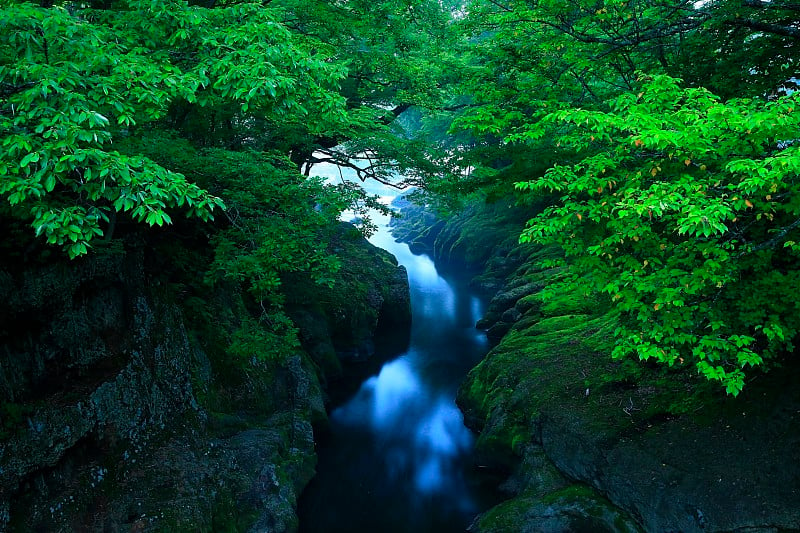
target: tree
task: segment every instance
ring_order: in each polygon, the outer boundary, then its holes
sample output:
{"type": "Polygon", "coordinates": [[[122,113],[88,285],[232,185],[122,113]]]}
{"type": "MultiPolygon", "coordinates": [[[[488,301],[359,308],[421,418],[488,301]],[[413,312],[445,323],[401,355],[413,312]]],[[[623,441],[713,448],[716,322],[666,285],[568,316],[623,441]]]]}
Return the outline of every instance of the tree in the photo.
{"type": "Polygon", "coordinates": [[[464,82],[471,101],[453,118],[453,131],[467,131],[475,140],[462,148],[464,162],[480,161],[473,184],[481,190],[516,185],[525,203],[533,197],[550,205],[532,218],[520,241],[562,246],[569,274],[554,290],[578,290],[604,294],[621,316],[614,356],[632,355],[673,365],[690,364],[735,395],[743,389],[746,368],[766,367],[791,350],[798,330],[796,305],[785,296],[798,284],[796,248],[799,208],[797,201],[798,138],[797,95],[791,91],[796,60],[788,56],[796,47],[794,5],[781,2],[576,2],[473,2],[466,23],[473,31],[472,79],[464,82]],[[726,54],[710,62],[706,59],[722,51],[726,54]]]}
{"type": "Polygon", "coordinates": [[[421,184],[442,170],[442,156],[431,149],[427,140],[414,139],[414,132],[405,129],[397,118],[412,108],[434,109],[443,106],[449,95],[447,84],[460,60],[453,44],[456,37],[452,26],[452,7],[446,2],[425,0],[368,2],[359,0],[344,2],[309,2],[293,0],[276,0],[270,4],[279,14],[284,24],[329,50],[334,61],[347,72],[341,83],[341,94],[346,100],[348,121],[324,132],[301,139],[292,150],[294,160],[299,166],[327,162],[350,168],[362,179],[371,179],[401,187],[421,184]]]}
{"type": "Polygon", "coordinates": [[[177,173],[136,154],[124,154],[113,149],[112,142],[138,131],[145,124],[164,119],[172,109],[181,105],[205,110],[208,115],[228,110],[230,120],[308,121],[310,130],[344,118],[343,102],[335,90],[341,71],[307,49],[257,3],[213,9],[188,6],[181,2],[157,3],[130,1],[102,10],[10,4],[4,7],[0,24],[3,45],[0,51],[0,131],[3,137],[0,164],[4,177],[0,191],[14,217],[30,220],[35,232],[50,243],[65,246],[71,258],[86,253],[92,239],[109,231],[118,213],[153,226],[171,222],[170,208],[207,220],[223,202],[177,173]]]}
{"type": "Polygon", "coordinates": [[[517,183],[522,190],[557,194],[561,199],[532,219],[520,238],[524,242],[557,243],[564,249],[572,271],[563,283],[572,290],[586,290],[607,294],[622,313],[614,356],[636,355],[670,364],[693,362],[704,376],[721,382],[730,394],[739,394],[744,384],[744,368],[757,366],[791,347],[799,326],[797,302],[784,296],[800,283],[800,271],[797,267],[800,212],[796,177],[800,168],[800,147],[794,142],[800,129],[797,95],[783,96],[772,101],[734,99],[724,102],[704,89],[684,89],[671,77],[645,78],[639,94],[625,93],[613,102],[611,113],[576,109],[550,114],[531,130],[515,137],[515,142],[555,134],[578,154],[577,164],[552,166],[540,179],[517,183]]]}

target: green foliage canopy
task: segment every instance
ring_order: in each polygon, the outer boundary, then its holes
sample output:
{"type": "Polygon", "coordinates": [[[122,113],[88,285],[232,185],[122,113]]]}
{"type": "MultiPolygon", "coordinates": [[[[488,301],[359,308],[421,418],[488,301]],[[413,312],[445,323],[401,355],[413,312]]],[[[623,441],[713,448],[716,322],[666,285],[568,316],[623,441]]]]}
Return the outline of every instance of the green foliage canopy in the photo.
{"type": "Polygon", "coordinates": [[[159,226],[171,222],[170,208],[207,220],[224,203],[178,173],[135,154],[128,156],[113,149],[113,139],[132,134],[132,127],[163,119],[172,105],[182,102],[210,110],[225,104],[276,120],[307,120],[311,131],[343,119],[342,100],[335,90],[342,71],[310,52],[258,4],[248,3],[215,9],[194,8],[178,1],[157,3],[128,1],[107,10],[77,10],[74,6],[43,9],[30,4],[5,5],[0,22],[0,132],[3,138],[0,154],[0,170],[3,174],[0,193],[18,217],[29,218],[37,235],[43,235],[49,243],[65,246],[71,258],[85,253],[93,238],[103,235],[110,216],[124,212],[137,221],[159,226]]]}
{"type": "Polygon", "coordinates": [[[570,290],[604,294],[621,315],[614,355],[651,359],[670,365],[695,365],[701,374],[721,384],[731,394],[739,394],[752,367],[768,368],[793,349],[798,329],[798,307],[790,295],[798,288],[797,245],[800,223],[797,185],[800,129],[794,85],[797,7],[784,2],[582,2],[478,1],[469,4],[463,26],[471,36],[470,57],[462,87],[468,103],[453,116],[450,130],[473,138],[458,148],[465,174],[444,190],[507,190],[515,184],[522,203],[549,204],[532,218],[519,239],[524,243],[557,244],[564,250],[568,275],[549,291],[570,290]]]}
{"type": "MultiPolygon", "coordinates": [[[[170,268],[213,285],[246,288],[253,317],[245,318],[229,342],[229,352],[244,359],[285,356],[298,348],[296,330],[283,310],[282,276],[299,273],[312,283],[333,284],[338,262],[326,243],[341,211],[375,204],[361,190],[346,185],[332,186],[302,174],[297,165],[307,164],[317,144],[339,139],[393,136],[384,117],[389,96],[374,99],[379,104],[358,104],[369,92],[349,93],[342,88],[351,66],[340,51],[359,35],[351,33],[328,44],[315,34],[291,28],[277,7],[258,2],[207,3],[200,5],[178,0],[162,2],[124,0],[80,4],[55,2],[31,3],[10,1],[0,2],[0,218],[30,225],[39,241],[62,247],[72,259],[87,253],[98,237],[107,240],[141,226],[177,226],[170,234],[176,242],[161,249],[172,257],[170,268]],[[185,253],[179,247],[209,247],[210,251],[185,253]],[[186,223],[186,218],[200,218],[205,224],[186,223]],[[203,260],[188,265],[186,257],[203,260]]],[[[329,24],[332,19],[319,18],[312,24],[329,24]]]]}
{"type": "Polygon", "coordinates": [[[633,355],[672,364],[691,360],[707,378],[721,381],[729,393],[736,394],[744,387],[744,367],[756,366],[791,346],[800,325],[797,305],[783,292],[798,283],[797,246],[790,235],[800,224],[800,151],[793,136],[800,132],[797,95],[784,96],[773,101],[734,99],[723,102],[705,89],[687,89],[665,75],[644,80],[640,93],[625,93],[614,101],[610,112],[573,109],[549,114],[527,131],[508,140],[521,143],[555,134],[563,144],[579,155],[577,164],[553,166],[539,179],[516,184],[524,191],[556,193],[560,200],[532,219],[522,235],[521,242],[557,243],[564,249],[573,269],[565,282],[571,288],[606,293],[624,315],[614,356],[633,355]]]}
{"type": "MultiPolygon", "coordinates": [[[[564,281],[571,289],[604,293],[622,314],[615,356],[634,354],[671,365],[691,363],[734,395],[743,389],[746,368],[763,366],[793,348],[799,310],[784,295],[798,285],[797,257],[800,226],[797,98],[791,91],[798,50],[797,5],[785,2],[607,0],[434,2],[428,0],[368,2],[214,2],[201,6],[179,1],[128,0],[47,7],[7,0],[0,4],[0,215],[30,224],[35,235],[75,257],[86,253],[95,238],[111,238],[117,217],[150,226],[171,225],[176,214],[207,220],[227,206],[208,231],[215,251],[204,275],[212,283],[231,279],[248,287],[278,336],[293,337],[281,307],[280,276],[304,271],[319,283],[330,283],[337,264],[325,251],[325,231],[343,209],[372,201],[348,186],[334,188],[307,177],[314,162],[334,162],[353,167],[361,176],[391,182],[397,169],[448,197],[507,195],[516,183],[521,202],[550,204],[523,231],[521,241],[561,245],[570,270],[564,281]],[[414,107],[411,130],[398,127],[396,117],[414,107]]],[[[236,346],[261,326],[250,324],[236,346]]]]}

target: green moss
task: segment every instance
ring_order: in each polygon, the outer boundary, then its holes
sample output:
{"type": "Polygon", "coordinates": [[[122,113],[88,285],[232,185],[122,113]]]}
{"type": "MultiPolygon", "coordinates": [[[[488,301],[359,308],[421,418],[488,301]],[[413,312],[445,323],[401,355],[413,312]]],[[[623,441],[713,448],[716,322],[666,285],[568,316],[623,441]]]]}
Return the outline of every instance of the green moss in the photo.
{"type": "Polygon", "coordinates": [[[239,416],[228,413],[209,411],[208,416],[207,429],[211,436],[219,438],[226,438],[251,428],[252,422],[239,416]]]}
{"type": "Polygon", "coordinates": [[[479,436],[477,445],[483,458],[494,464],[506,465],[510,466],[514,461],[513,457],[520,457],[523,445],[530,441],[530,437],[524,424],[519,423],[507,422],[496,427],[486,427],[479,436]]]}
{"type": "Polygon", "coordinates": [[[515,306],[519,311],[523,312],[531,311],[535,315],[540,314],[543,304],[542,299],[540,294],[531,294],[524,297],[517,301],[517,303],[515,306]]]}
{"type": "Polygon", "coordinates": [[[557,502],[574,500],[582,498],[597,498],[598,494],[595,490],[584,484],[573,484],[556,491],[549,493],[540,498],[539,502],[549,505],[557,502]]]}
{"type": "Polygon", "coordinates": [[[545,316],[560,316],[574,314],[594,314],[601,305],[597,298],[589,297],[582,294],[566,292],[545,300],[542,306],[541,313],[545,316]]]}
{"type": "Polygon", "coordinates": [[[218,494],[211,512],[211,526],[210,531],[222,533],[237,533],[249,530],[259,517],[259,511],[253,507],[249,506],[242,507],[241,502],[236,499],[229,491],[225,490],[218,494]]]}
{"type": "Polygon", "coordinates": [[[479,518],[477,531],[484,533],[551,531],[581,531],[625,533],[641,531],[637,524],[628,516],[590,487],[580,484],[573,484],[541,496],[528,493],[511,499],[493,508],[479,518]]]}
{"type": "Polygon", "coordinates": [[[17,431],[23,427],[23,422],[27,416],[33,413],[34,409],[32,405],[9,402],[0,402],[0,439],[6,439],[14,435],[17,431]]]}
{"type": "Polygon", "coordinates": [[[523,498],[513,498],[494,507],[479,517],[478,530],[482,533],[505,532],[520,531],[521,526],[525,521],[525,517],[531,506],[531,502],[523,498]]]}
{"type": "Polygon", "coordinates": [[[528,337],[544,334],[551,334],[556,332],[567,335],[580,333],[583,326],[588,319],[588,315],[564,315],[560,316],[552,316],[544,318],[533,323],[526,327],[526,323],[520,325],[525,328],[524,335],[528,337]]]}

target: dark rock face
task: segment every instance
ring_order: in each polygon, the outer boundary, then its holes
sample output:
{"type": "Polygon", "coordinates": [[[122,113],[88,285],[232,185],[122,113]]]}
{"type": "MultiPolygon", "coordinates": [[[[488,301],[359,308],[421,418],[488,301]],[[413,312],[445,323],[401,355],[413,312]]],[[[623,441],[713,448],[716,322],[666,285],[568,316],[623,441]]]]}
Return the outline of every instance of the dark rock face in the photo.
{"type": "MultiPolygon", "coordinates": [[[[640,377],[633,387],[623,377],[601,384],[590,376],[613,371],[614,364],[585,342],[586,336],[609,334],[600,324],[573,317],[574,326],[540,332],[515,328],[469,377],[458,402],[482,431],[478,444],[488,464],[507,465],[509,456],[518,458],[511,470],[529,472],[525,462],[530,453],[543,454],[565,479],[577,480],[593,488],[631,515],[648,531],[729,531],[750,528],[800,528],[800,436],[796,430],[800,421],[800,393],[789,384],[798,378],[797,369],[787,376],[752,385],[744,399],[732,400],[716,396],[681,415],[671,413],[668,401],[680,400],[678,387],[655,378],[640,377]]],[[[513,492],[533,505],[529,493],[541,488],[536,479],[520,482],[513,492]]],[[[476,531],[495,531],[490,515],[476,531]]],[[[517,517],[525,524],[530,519],[520,511],[517,517]]]]}
{"type": "Polygon", "coordinates": [[[0,361],[0,386],[7,406],[27,403],[24,424],[7,428],[2,457],[3,464],[0,485],[5,493],[41,465],[53,466],[66,450],[85,437],[110,431],[118,437],[135,443],[143,426],[163,427],[177,414],[196,406],[186,368],[195,358],[175,308],[154,303],[142,291],[137,293],[120,287],[126,275],[136,276],[120,258],[106,258],[96,264],[86,260],[73,270],[56,267],[26,272],[11,291],[15,296],[5,309],[5,323],[15,323],[14,311],[34,318],[25,325],[16,320],[16,328],[5,331],[4,341],[7,356],[0,361]],[[99,287],[96,293],[89,287],[94,284],[99,287]]]}
{"type": "MultiPolygon", "coordinates": [[[[786,368],[749,384],[743,397],[734,399],[712,389],[689,369],[649,368],[637,362],[615,362],[608,355],[615,319],[602,305],[565,296],[544,303],[538,296],[536,281],[553,275],[553,271],[528,269],[519,275],[528,280],[520,291],[512,288],[499,293],[482,325],[491,331],[497,327],[509,328],[497,347],[471,372],[460,392],[459,403],[473,427],[481,431],[477,446],[485,463],[514,471],[513,499],[500,507],[506,511],[503,521],[497,511],[485,514],[474,531],[502,531],[501,523],[513,515],[521,530],[574,531],[577,526],[552,521],[555,515],[596,519],[595,506],[578,505],[580,499],[543,506],[552,493],[531,472],[531,454],[545,458],[564,480],[579,481],[625,512],[647,531],[711,531],[800,529],[800,392],[792,384],[800,375],[800,368],[786,368]],[[509,324],[510,309],[521,316],[509,324]]],[[[607,520],[582,530],[625,530],[622,526],[605,529],[607,520]]]]}
{"type": "Polygon", "coordinates": [[[640,527],[631,518],[614,506],[609,501],[583,485],[567,485],[544,496],[533,494],[527,494],[500,504],[488,512],[472,527],[470,531],[483,531],[497,533],[513,531],[524,533],[628,533],[641,532],[640,527]]]}
{"type": "MultiPolygon", "coordinates": [[[[313,441],[307,415],[299,413],[296,420],[264,421],[262,428],[236,432],[226,439],[209,432],[208,413],[198,405],[196,388],[213,386],[209,375],[202,376],[209,363],[204,352],[188,338],[180,309],[159,296],[157,287],[147,288],[140,255],[119,253],[63,265],[30,269],[15,277],[5,273],[7,295],[3,324],[15,324],[3,332],[4,357],[0,362],[0,381],[4,410],[16,417],[4,420],[0,452],[0,529],[81,530],[178,528],[182,529],[209,528],[219,507],[229,500],[231,509],[244,502],[254,515],[276,519],[274,531],[291,530],[295,494],[313,472],[313,441]],[[280,490],[258,487],[259,472],[269,470],[284,479],[295,479],[298,486],[283,481],[280,490]],[[294,445],[284,442],[287,425],[297,426],[294,445]],[[293,469],[306,471],[301,475],[289,475],[293,469]]],[[[307,391],[297,397],[313,398],[307,391]]]]}
{"type": "Polygon", "coordinates": [[[362,267],[375,273],[362,294],[350,292],[345,300],[327,302],[341,311],[336,321],[318,320],[319,307],[297,305],[301,337],[319,342],[282,361],[234,361],[225,352],[225,338],[249,311],[236,287],[219,288],[204,296],[206,318],[189,321],[169,288],[161,285],[144,270],[146,250],[134,247],[63,264],[0,272],[0,295],[6,303],[0,311],[0,474],[0,531],[292,531],[297,529],[296,498],[313,475],[316,461],[312,423],[326,418],[318,355],[329,350],[336,358],[329,327],[352,327],[347,334],[360,349],[368,345],[380,322],[394,327],[406,320],[402,305],[408,306],[408,287],[404,272],[368,245],[361,248],[362,267]]]}

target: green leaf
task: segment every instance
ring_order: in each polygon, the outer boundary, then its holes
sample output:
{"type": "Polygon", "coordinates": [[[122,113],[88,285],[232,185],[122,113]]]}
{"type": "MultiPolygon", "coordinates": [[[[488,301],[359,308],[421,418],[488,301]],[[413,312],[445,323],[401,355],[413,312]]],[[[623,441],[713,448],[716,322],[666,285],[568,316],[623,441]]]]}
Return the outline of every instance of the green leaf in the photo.
{"type": "Polygon", "coordinates": [[[20,162],[20,167],[27,167],[30,163],[39,161],[40,156],[38,152],[32,152],[24,156],[20,162]]]}

